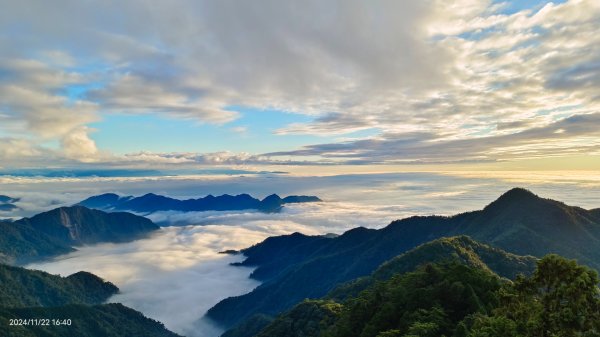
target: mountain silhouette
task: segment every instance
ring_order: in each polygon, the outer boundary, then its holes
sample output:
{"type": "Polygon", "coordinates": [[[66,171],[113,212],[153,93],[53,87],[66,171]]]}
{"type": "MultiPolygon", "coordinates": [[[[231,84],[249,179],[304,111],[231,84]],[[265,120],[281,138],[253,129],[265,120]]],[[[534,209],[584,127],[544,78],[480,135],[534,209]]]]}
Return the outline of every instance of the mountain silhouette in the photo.
{"type": "Polygon", "coordinates": [[[219,196],[208,195],[202,198],[181,200],[151,193],[146,194],[138,197],[128,196],[122,197],[113,193],[108,193],[90,197],[78,203],[78,204],[86,207],[113,211],[118,210],[148,213],[158,211],[168,211],[170,210],[188,212],[189,211],[217,211],[240,210],[252,209],[264,212],[276,212],[280,210],[284,204],[291,203],[317,202],[322,200],[315,196],[289,196],[282,199],[276,194],[272,194],[261,200],[254,198],[248,194],[230,195],[226,194],[219,196]]]}
{"type": "Polygon", "coordinates": [[[223,300],[208,311],[207,315],[225,326],[231,326],[256,313],[274,314],[289,308],[302,299],[322,297],[336,285],[371,273],[382,263],[419,245],[443,237],[467,235],[473,239],[515,254],[541,257],[549,253],[556,253],[576,260],[600,270],[600,212],[567,205],[557,201],[542,198],[522,188],[515,188],[507,192],[481,210],[450,216],[416,216],[394,221],[384,228],[377,230],[356,227],[337,237],[309,236],[296,233],[291,235],[270,238],[252,247],[242,250],[247,259],[238,265],[257,267],[251,276],[264,283],[248,294],[223,300]]]}
{"type": "Polygon", "coordinates": [[[140,238],[160,228],[147,218],[124,212],[114,212],[110,213],[81,206],[63,207],[38,214],[32,217],[9,222],[0,220],[0,262],[21,264],[40,259],[68,253],[74,251],[73,246],[103,242],[125,242],[140,238]]]}

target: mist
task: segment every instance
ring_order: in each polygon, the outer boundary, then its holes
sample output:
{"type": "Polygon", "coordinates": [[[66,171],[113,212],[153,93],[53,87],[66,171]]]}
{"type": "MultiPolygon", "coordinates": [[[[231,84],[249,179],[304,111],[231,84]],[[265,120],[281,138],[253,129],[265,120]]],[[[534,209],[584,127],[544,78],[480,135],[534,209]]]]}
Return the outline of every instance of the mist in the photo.
{"type": "Polygon", "coordinates": [[[142,312],[148,317],[161,321],[167,328],[184,335],[201,337],[218,335],[222,331],[205,320],[205,326],[198,326],[196,321],[213,305],[225,297],[239,295],[250,291],[260,283],[247,278],[253,269],[245,267],[231,267],[228,263],[240,261],[243,257],[220,254],[218,252],[226,248],[241,248],[264,238],[264,234],[239,228],[220,226],[187,226],[163,228],[149,238],[123,244],[101,244],[79,248],[77,252],[62,257],[50,262],[28,265],[27,268],[38,269],[65,276],[81,270],[89,271],[117,285],[121,290],[119,294],[110,298],[108,302],[119,302],[142,312]]]}
{"type": "Polygon", "coordinates": [[[65,276],[81,270],[86,270],[116,284],[122,291],[109,302],[119,302],[165,324],[168,329],[189,337],[215,337],[224,331],[202,317],[207,310],[222,299],[247,293],[260,284],[249,278],[252,268],[229,266],[233,262],[241,261],[244,256],[219,254],[220,251],[248,247],[270,236],[299,232],[310,235],[341,233],[355,227],[382,228],[393,220],[417,214],[451,214],[482,208],[511,187],[524,186],[543,197],[558,199],[570,204],[591,208],[600,206],[598,185],[587,180],[548,183],[525,180],[503,180],[496,177],[459,177],[425,174],[374,174],[361,176],[244,178],[238,177],[216,180],[153,180],[142,188],[139,181],[88,182],[90,189],[86,192],[79,183],[76,189],[69,189],[67,184],[63,193],[53,194],[49,190],[54,183],[46,181],[37,183],[40,203],[34,204],[34,192],[8,194],[38,207],[53,207],[59,199],[65,204],[73,203],[96,192],[115,191],[125,194],[139,194],[153,192],[179,197],[226,193],[233,194],[247,192],[260,197],[273,193],[318,195],[324,202],[285,205],[280,213],[264,213],[256,211],[156,212],[145,216],[164,227],[148,238],[124,244],[103,244],[81,247],[75,252],[44,263],[32,264],[27,267],[65,276]]]}
{"type": "Polygon", "coordinates": [[[20,208],[14,211],[0,213],[0,218],[17,218],[29,216],[61,206],[72,205],[92,195],[110,192],[126,195],[142,195],[150,192],[177,198],[196,198],[208,195],[248,193],[257,198],[262,198],[275,192],[281,196],[296,194],[316,195],[326,201],[388,207],[413,214],[449,214],[481,208],[512,187],[525,187],[542,196],[563,201],[567,204],[596,209],[600,203],[600,175],[596,172],[584,172],[580,174],[558,174],[554,172],[481,172],[410,172],[332,175],[328,176],[298,176],[282,174],[192,176],[134,177],[74,177],[64,178],[42,177],[0,177],[0,193],[21,199],[15,204],[20,208]]]}
{"type": "Polygon", "coordinates": [[[166,226],[148,238],[121,244],[102,244],[80,247],[78,251],[44,263],[31,264],[26,267],[66,276],[81,270],[89,271],[117,285],[122,291],[108,302],[119,302],[140,311],[149,317],[164,323],[171,330],[190,337],[208,337],[217,336],[224,331],[202,317],[209,308],[226,297],[245,294],[260,284],[249,278],[252,268],[229,266],[233,262],[241,261],[244,256],[219,254],[221,250],[245,248],[261,241],[270,236],[300,232],[311,235],[327,233],[341,233],[356,226],[383,227],[400,212],[386,207],[362,206],[357,204],[336,202],[290,204],[279,213],[243,212],[156,212],[147,217],[166,226]]]}

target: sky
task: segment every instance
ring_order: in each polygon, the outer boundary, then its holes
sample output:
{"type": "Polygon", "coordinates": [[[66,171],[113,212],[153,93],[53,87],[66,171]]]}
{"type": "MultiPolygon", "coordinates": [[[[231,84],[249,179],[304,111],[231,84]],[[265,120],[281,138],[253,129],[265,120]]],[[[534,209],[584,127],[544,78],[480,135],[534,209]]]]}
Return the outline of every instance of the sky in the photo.
{"type": "Polygon", "coordinates": [[[543,1],[428,0],[424,1],[194,1],[190,0],[160,1],[17,1],[0,1],[0,169],[65,168],[99,169],[152,168],[167,170],[214,167],[262,169],[303,172],[307,166],[318,172],[358,172],[411,167],[444,169],[595,170],[600,164],[600,4],[597,0],[543,1]]]}

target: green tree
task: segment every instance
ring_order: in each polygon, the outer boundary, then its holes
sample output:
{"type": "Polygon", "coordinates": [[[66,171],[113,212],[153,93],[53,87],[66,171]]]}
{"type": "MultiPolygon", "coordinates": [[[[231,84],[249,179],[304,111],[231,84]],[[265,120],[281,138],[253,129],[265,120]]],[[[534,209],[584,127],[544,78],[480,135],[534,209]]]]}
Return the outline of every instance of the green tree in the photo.
{"type": "Polygon", "coordinates": [[[507,285],[500,290],[501,304],[492,317],[479,317],[475,319],[470,337],[498,336],[566,337],[577,336],[600,336],[600,292],[598,286],[599,280],[597,272],[585,266],[579,265],[573,260],[566,259],[557,255],[547,255],[538,262],[537,269],[531,277],[518,277],[514,283],[507,285]]]}

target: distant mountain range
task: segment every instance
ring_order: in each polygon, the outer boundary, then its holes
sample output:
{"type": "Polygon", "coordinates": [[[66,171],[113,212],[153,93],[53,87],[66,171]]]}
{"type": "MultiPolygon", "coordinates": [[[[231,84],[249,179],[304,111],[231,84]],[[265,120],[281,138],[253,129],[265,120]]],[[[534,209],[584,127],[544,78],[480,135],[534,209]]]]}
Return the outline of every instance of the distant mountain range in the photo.
{"type": "Polygon", "coordinates": [[[11,263],[24,263],[34,260],[68,253],[74,250],[72,247],[84,244],[91,244],[101,242],[124,242],[137,239],[160,228],[147,218],[124,212],[117,212],[109,213],[80,206],[62,207],[30,217],[10,222],[0,222],[0,262],[11,263]]]}
{"type": "Polygon", "coordinates": [[[393,258],[427,242],[444,237],[466,235],[482,243],[473,243],[466,239],[453,239],[453,246],[462,247],[454,254],[438,243],[420,248],[439,252],[439,256],[462,256],[463,260],[482,265],[500,275],[513,278],[516,272],[527,270],[533,261],[529,258],[513,256],[507,253],[540,257],[552,252],[574,259],[600,270],[600,209],[590,210],[569,206],[557,201],[541,198],[527,190],[516,188],[507,192],[482,210],[464,213],[449,217],[439,216],[417,216],[395,221],[380,230],[356,228],[336,237],[324,236],[308,236],[297,233],[290,235],[269,238],[259,244],[241,251],[248,258],[238,265],[257,267],[251,276],[264,283],[248,294],[223,300],[208,311],[207,316],[224,326],[231,327],[254,315],[261,314],[273,315],[290,308],[305,298],[320,298],[338,287],[353,287],[343,283],[371,274],[378,269],[377,275],[385,274],[386,268],[398,269],[393,258]],[[507,252],[495,251],[482,244],[494,246],[507,252]]]}
{"type": "MultiPolygon", "coordinates": [[[[433,331],[459,331],[458,323],[473,313],[489,313],[503,279],[513,279],[519,274],[531,274],[539,257],[555,252],[600,270],[600,209],[587,210],[540,197],[527,190],[516,188],[507,192],[481,210],[449,216],[417,216],[394,221],[384,228],[377,230],[359,227],[338,235],[309,236],[298,233],[270,238],[241,251],[247,258],[237,265],[257,267],[250,276],[263,283],[248,294],[224,299],[207,312],[207,317],[230,329],[223,337],[282,336],[354,336],[358,330],[365,336],[399,336],[396,330],[377,330],[387,324],[383,316],[406,311],[401,321],[420,323],[414,326],[400,326],[411,335],[437,335],[433,331]],[[427,312],[419,309],[423,299],[428,299],[427,312]]],[[[0,222],[0,262],[21,263],[71,252],[79,245],[101,242],[124,242],[142,237],[160,228],[146,218],[118,210],[129,210],[142,213],[163,210],[189,211],[253,209],[268,212],[278,211],[285,203],[320,201],[317,197],[305,196],[280,197],[274,194],[260,201],[246,194],[181,200],[150,194],[139,197],[122,197],[115,194],[104,194],[86,199],[76,206],[59,208],[20,220],[0,222]]],[[[80,272],[65,278],[0,264],[0,322],[14,318],[67,317],[77,321],[74,326],[53,328],[34,326],[16,328],[15,334],[21,336],[105,335],[176,336],[160,323],[147,318],[140,313],[119,304],[100,304],[119,289],[87,272],[80,272]]],[[[0,203],[16,202],[12,198],[0,196],[0,203]]]]}
{"type": "Polygon", "coordinates": [[[14,203],[19,201],[21,199],[17,198],[13,198],[5,195],[0,195],[0,212],[9,212],[19,208],[14,203]]]}
{"type": "Polygon", "coordinates": [[[226,194],[219,196],[209,195],[203,198],[182,200],[172,198],[160,195],[149,193],[139,197],[127,196],[122,196],[112,193],[107,193],[88,198],[78,203],[79,205],[91,208],[113,211],[117,210],[138,212],[141,213],[149,213],[159,211],[169,211],[169,210],[186,212],[191,211],[218,211],[241,210],[251,209],[266,212],[276,212],[280,210],[284,204],[296,203],[315,202],[322,201],[317,196],[290,196],[282,198],[275,194],[270,195],[261,200],[253,197],[247,194],[241,194],[233,196],[226,194]]]}
{"type": "Polygon", "coordinates": [[[2,331],[8,336],[46,336],[51,337],[74,336],[91,336],[95,337],[118,336],[178,337],[178,335],[168,330],[160,323],[146,317],[141,313],[120,304],[101,304],[119,291],[117,287],[87,272],[79,272],[67,277],[62,277],[39,271],[30,270],[0,264],[0,321],[3,325],[2,331]],[[29,320],[27,319],[48,319],[48,325],[35,324],[15,325],[9,326],[9,319],[29,320]],[[69,325],[57,325],[50,323],[51,319],[63,321],[69,320],[69,325]]]}

